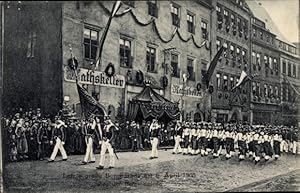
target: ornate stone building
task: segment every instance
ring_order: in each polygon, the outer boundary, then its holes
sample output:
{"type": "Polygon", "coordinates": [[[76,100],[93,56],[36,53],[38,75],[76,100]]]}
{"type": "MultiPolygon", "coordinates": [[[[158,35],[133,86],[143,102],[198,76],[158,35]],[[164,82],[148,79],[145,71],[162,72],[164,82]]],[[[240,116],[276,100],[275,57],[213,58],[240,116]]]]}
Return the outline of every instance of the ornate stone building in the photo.
{"type": "Polygon", "coordinates": [[[213,76],[212,81],[214,88],[214,93],[212,96],[212,121],[222,122],[235,121],[248,121],[250,116],[249,105],[249,87],[248,83],[239,89],[232,89],[238,81],[241,73],[243,70],[249,74],[250,70],[250,27],[250,17],[251,13],[246,3],[242,0],[238,1],[232,0],[224,1],[218,0],[214,0],[212,4],[214,8],[212,11],[212,36],[212,55],[215,55],[222,45],[226,48],[221,59],[220,59],[213,76]]]}

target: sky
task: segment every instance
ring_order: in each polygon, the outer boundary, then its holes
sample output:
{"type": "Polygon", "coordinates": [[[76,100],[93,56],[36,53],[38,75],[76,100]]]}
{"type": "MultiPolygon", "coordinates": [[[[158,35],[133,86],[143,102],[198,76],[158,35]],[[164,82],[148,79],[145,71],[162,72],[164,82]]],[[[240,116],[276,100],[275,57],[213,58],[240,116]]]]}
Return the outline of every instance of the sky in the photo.
{"type": "Polygon", "coordinates": [[[294,42],[300,42],[299,31],[300,26],[299,11],[299,4],[300,0],[255,0],[260,3],[261,3],[261,7],[262,5],[266,10],[277,26],[280,31],[289,41],[294,42]]]}

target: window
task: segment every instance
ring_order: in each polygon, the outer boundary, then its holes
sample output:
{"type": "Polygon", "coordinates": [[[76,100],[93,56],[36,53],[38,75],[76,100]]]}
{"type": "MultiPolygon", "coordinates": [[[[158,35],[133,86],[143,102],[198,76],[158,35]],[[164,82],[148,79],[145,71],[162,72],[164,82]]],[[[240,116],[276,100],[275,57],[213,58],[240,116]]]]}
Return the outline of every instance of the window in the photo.
{"type": "Polygon", "coordinates": [[[156,49],[151,47],[147,46],[147,50],[145,51],[147,51],[146,55],[147,69],[148,72],[154,72],[155,70],[156,54],[156,49]]]}
{"type": "Polygon", "coordinates": [[[123,3],[129,6],[134,7],[135,5],[135,1],[130,1],[126,0],[121,2],[123,2],[123,3]]]}
{"type": "Polygon", "coordinates": [[[253,95],[256,95],[256,83],[254,82],[252,82],[252,91],[253,95]]]}
{"type": "Polygon", "coordinates": [[[275,57],[273,60],[273,63],[276,75],[279,75],[279,69],[278,65],[277,60],[275,57]]]}
{"type": "Polygon", "coordinates": [[[273,69],[273,62],[272,57],[269,57],[269,68],[272,69],[273,69]]]}
{"type": "Polygon", "coordinates": [[[220,48],[221,42],[218,38],[216,41],[217,50],[221,49],[220,48]]]}
{"type": "Polygon", "coordinates": [[[234,77],[230,77],[230,88],[232,89],[234,86],[234,77]]]}
{"type": "Polygon", "coordinates": [[[252,52],[252,61],[253,65],[256,65],[256,53],[254,52],[252,52]]]}
{"type": "Polygon", "coordinates": [[[266,84],[264,84],[264,96],[267,97],[268,97],[268,89],[266,84]]]}
{"type": "Polygon", "coordinates": [[[293,64],[293,77],[296,77],[296,66],[297,65],[293,64]]]}
{"type": "Polygon", "coordinates": [[[205,21],[201,21],[202,38],[204,39],[208,39],[208,35],[207,24],[205,21]]]}
{"type": "Polygon", "coordinates": [[[260,54],[258,52],[256,56],[257,64],[259,67],[261,63],[261,61],[260,54]]]}
{"type": "Polygon", "coordinates": [[[221,10],[220,6],[218,5],[217,4],[216,9],[217,13],[220,14],[221,10]]]}
{"type": "Polygon", "coordinates": [[[187,15],[187,20],[188,32],[193,33],[194,35],[195,31],[194,20],[194,15],[189,13],[187,15]]]}
{"type": "Polygon", "coordinates": [[[121,37],[119,42],[120,46],[120,52],[119,50],[120,58],[120,66],[127,67],[132,67],[132,63],[131,50],[131,41],[128,39],[121,37]]]}
{"type": "Polygon", "coordinates": [[[292,63],[288,62],[288,76],[292,77],[291,76],[291,64],[292,63]]]}
{"type": "Polygon", "coordinates": [[[157,18],[158,17],[158,13],[157,0],[149,0],[148,3],[148,14],[152,16],[157,18]]]}
{"type": "Polygon", "coordinates": [[[261,40],[263,40],[263,32],[261,30],[260,33],[259,31],[261,40]]]}
{"type": "Polygon", "coordinates": [[[223,78],[223,89],[226,90],[228,89],[228,79],[227,75],[224,75],[223,78]]]}
{"type": "Polygon", "coordinates": [[[189,80],[195,80],[194,66],[193,62],[194,63],[193,59],[189,58],[187,60],[187,71],[189,76],[188,77],[189,80]]]}
{"type": "Polygon", "coordinates": [[[282,88],[282,100],[285,101],[286,101],[286,89],[284,88],[282,88]]]}
{"type": "Polygon", "coordinates": [[[278,96],[278,88],[279,87],[275,86],[274,91],[274,98],[278,98],[279,94],[278,96]]]}
{"type": "Polygon", "coordinates": [[[217,85],[217,89],[220,89],[221,87],[221,81],[220,83],[221,79],[220,81],[220,75],[218,72],[216,75],[217,85]]]}
{"type": "Polygon", "coordinates": [[[87,28],[85,28],[84,31],[84,53],[85,59],[94,60],[96,60],[97,51],[98,49],[98,40],[99,32],[93,29],[87,28]]]}
{"type": "Polygon", "coordinates": [[[287,65],[286,67],[286,62],[287,61],[283,60],[282,65],[282,73],[285,74],[286,74],[286,69],[287,65]]]}
{"type": "Polygon", "coordinates": [[[256,30],[257,29],[253,28],[253,37],[256,37],[257,35],[256,30]]]}
{"type": "Polygon", "coordinates": [[[180,74],[178,62],[178,56],[177,54],[173,54],[172,52],[171,56],[171,60],[172,74],[173,77],[180,77],[180,74]]]}
{"type": "Polygon", "coordinates": [[[268,67],[268,56],[265,55],[264,58],[265,67],[268,67]]]}
{"type": "Polygon", "coordinates": [[[224,16],[228,17],[228,11],[226,10],[224,10],[224,16]]]}
{"type": "Polygon", "coordinates": [[[33,58],[34,56],[35,48],[37,37],[36,33],[34,30],[33,32],[31,31],[29,35],[29,40],[27,48],[27,58],[33,58]]]}
{"type": "Polygon", "coordinates": [[[180,27],[180,16],[179,18],[180,12],[180,7],[174,4],[172,4],[171,7],[172,23],[174,26],[180,27]]]}

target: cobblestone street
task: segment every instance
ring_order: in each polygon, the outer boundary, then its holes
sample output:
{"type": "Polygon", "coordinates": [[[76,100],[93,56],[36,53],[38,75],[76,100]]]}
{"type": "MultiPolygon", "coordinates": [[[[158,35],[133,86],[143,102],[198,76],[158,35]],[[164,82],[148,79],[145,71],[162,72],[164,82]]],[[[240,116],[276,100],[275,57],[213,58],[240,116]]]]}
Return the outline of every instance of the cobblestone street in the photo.
{"type": "MultiPolygon", "coordinates": [[[[284,155],[277,161],[262,162],[256,165],[250,160],[239,162],[236,156],[230,160],[226,161],[224,156],[215,160],[210,156],[206,157],[194,156],[172,155],[170,150],[159,150],[159,159],[149,160],[150,151],[145,151],[137,153],[128,152],[118,153],[119,158],[116,162],[116,168],[112,169],[96,170],[95,167],[99,164],[79,165],[84,156],[70,156],[67,162],[57,161],[51,164],[44,161],[10,163],[5,166],[5,177],[4,181],[6,186],[5,192],[94,192],[192,192],[225,191],[232,190],[243,191],[264,190],[262,191],[276,190],[282,182],[292,185],[289,190],[299,190],[298,182],[299,170],[299,156],[289,155],[284,155]]],[[[99,153],[96,158],[99,162],[99,153]]]]}

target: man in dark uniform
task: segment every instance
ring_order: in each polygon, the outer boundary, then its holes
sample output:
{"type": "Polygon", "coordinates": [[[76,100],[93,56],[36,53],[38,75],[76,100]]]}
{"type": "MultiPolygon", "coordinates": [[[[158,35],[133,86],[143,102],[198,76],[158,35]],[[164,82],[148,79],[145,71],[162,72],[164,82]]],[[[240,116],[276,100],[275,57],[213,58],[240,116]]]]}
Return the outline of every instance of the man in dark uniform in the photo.
{"type": "Polygon", "coordinates": [[[27,131],[28,150],[28,156],[30,160],[35,160],[37,159],[38,147],[37,139],[37,135],[39,124],[38,122],[34,121],[32,126],[29,127],[27,131]]]}
{"type": "Polygon", "coordinates": [[[50,144],[53,144],[54,139],[55,141],[55,145],[52,153],[48,162],[54,162],[55,158],[57,154],[57,153],[59,149],[62,156],[62,160],[65,161],[67,160],[67,155],[65,149],[64,150],[65,138],[66,138],[64,128],[65,130],[65,126],[66,127],[64,122],[62,121],[57,117],[55,126],[53,129],[52,134],[52,138],[50,142],[50,144]]]}
{"type": "Polygon", "coordinates": [[[114,168],[115,164],[114,152],[114,148],[113,143],[115,134],[114,133],[115,129],[116,129],[114,125],[110,119],[109,116],[105,116],[105,125],[102,132],[103,137],[101,140],[101,146],[100,159],[99,166],[95,168],[99,169],[103,169],[104,168],[105,156],[106,151],[108,150],[110,156],[110,160],[109,169],[114,168]]]}

